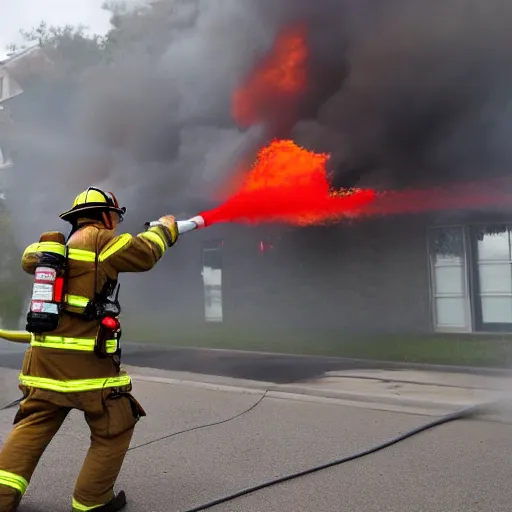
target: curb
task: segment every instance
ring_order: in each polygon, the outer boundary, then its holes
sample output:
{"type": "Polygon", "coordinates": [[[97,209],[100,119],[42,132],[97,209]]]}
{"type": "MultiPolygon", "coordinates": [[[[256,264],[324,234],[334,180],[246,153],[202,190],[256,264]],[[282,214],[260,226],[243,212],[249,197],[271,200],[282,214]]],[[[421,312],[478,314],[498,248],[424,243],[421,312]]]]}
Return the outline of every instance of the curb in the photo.
{"type": "MultiPolygon", "coordinates": [[[[197,381],[184,379],[152,376],[139,373],[134,366],[132,376],[135,381],[185,386],[208,390],[230,392],[254,395],[260,395],[266,392],[266,396],[270,398],[300,401],[328,403],[383,410],[394,410],[398,412],[404,412],[433,416],[476,404],[474,401],[461,401],[443,402],[404,397],[396,397],[385,395],[337,391],[321,388],[313,388],[296,385],[276,385],[272,383],[263,383],[252,381],[237,381],[239,385],[235,383],[197,381]]],[[[138,368],[139,372],[144,369],[138,368]]]]}

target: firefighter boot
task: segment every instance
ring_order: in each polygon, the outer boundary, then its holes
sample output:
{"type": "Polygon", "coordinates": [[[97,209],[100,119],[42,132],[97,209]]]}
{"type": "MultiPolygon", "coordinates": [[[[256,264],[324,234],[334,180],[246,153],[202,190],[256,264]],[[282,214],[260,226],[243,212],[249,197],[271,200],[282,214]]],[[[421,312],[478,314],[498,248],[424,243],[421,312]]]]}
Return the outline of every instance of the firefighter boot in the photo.
{"type": "MultiPolygon", "coordinates": [[[[116,512],[122,510],[127,504],[125,492],[122,489],[111,501],[104,505],[93,509],[91,509],[95,512],[116,512]]],[[[81,512],[81,509],[73,508],[73,512],[81,512]]]]}

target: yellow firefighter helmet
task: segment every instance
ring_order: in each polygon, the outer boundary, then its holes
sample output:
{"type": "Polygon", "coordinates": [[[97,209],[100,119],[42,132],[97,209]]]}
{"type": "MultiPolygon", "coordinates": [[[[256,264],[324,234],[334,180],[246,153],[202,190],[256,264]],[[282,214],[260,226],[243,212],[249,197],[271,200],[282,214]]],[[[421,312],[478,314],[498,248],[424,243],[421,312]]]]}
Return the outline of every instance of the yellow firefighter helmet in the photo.
{"type": "Polygon", "coordinates": [[[87,214],[93,211],[106,212],[112,211],[118,214],[121,221],[126,211],[126,207],[120,207],[116,196],[111,192],[106,192],[98,188],[91,186],[75,198],[72,208],[67,211],[60,214],[60,218],[71,223],[79,217],[87,217],[87,214]]]}

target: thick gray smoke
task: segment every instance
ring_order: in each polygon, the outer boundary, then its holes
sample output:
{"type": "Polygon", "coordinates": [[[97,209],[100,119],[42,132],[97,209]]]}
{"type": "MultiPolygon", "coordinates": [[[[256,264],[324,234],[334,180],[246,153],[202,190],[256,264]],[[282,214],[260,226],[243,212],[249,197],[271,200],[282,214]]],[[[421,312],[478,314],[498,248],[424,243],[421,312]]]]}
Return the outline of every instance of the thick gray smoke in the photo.
{"type": "Polygon", "coordinates": [[[290,136],[309,148],[331,152],[335,183],[349,185],[383,170],[390,174],[389,185],[416,184],[448,177],[464,178],[508,171],[512,156],[508,139],[512,118],[509,104],[511,95],[512,3],[498,0],[478,1],[357,0],[162,0],[138,15],[116,15],[110,53],[104,63],[88,67],[71,91],[48,87],[33,94],[14,138],[18,141],[17,166],[9,181],[9,202],[20,228],[19,244],[29,243],[42,229],[63,228],[55,214],[68,207],[76,194],[91,183],[114,190],[129,209],[128,226],[135,229],[146,220],[162,214],[193,215],[202,206],[220,199],[214,194],[244,156],[273,135],[290,136]],[[229,108],[234,89],[272,45],[281,27],[304,20],[309,26],[310,62],[310,89],[288,124],[276,133],[257,125],[247,130],[236,127],[229,108]]]}
{"type": "Polygon", "coordinates": [[[512,38],[508,21],[512,13],[512,4],[498,0],[484,3],[467,0],[450,0],[446,2],[424,2],[413,0],[396,4],[367,26],[347,52],[349,73],[343,86],[320,107],[316,124],[332,138],[336,132],[339,136],[339,177],[351,169],[374,170],[386,168],[393,172],[392,185],[427,183],[451,178],[464,180],[509,172],[512,155],[508,141],[512,121],[510,110],[512,75],[509,63],[512,46],[512,38]]]}

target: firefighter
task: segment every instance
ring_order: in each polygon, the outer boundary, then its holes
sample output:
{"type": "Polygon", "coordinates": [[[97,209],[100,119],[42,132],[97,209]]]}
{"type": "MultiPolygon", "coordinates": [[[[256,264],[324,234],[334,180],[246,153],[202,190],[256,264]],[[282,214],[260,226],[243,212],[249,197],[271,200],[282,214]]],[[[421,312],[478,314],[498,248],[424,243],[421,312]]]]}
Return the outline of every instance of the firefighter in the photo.
{"type": "Polygon", "coordinates": [[[49,307],[40,307],[43,288],[34,286],[31,304],[39,304],[27,314],[27,331],[32,332],[30,345],[25,354],[18,383],[23,397],[13,423],[13,428],[0,453],[0,512],[12,512],[16,510],[44,451],[72,409],[81,410],[91,432],[91,443],[73,492],[72,512],[90,511],[105,512],[121,510],[126,504],[125,492],[114,493],[114,486],[129,446],[136,423],[146,413],[131,393],[132,386],[130,377],[120,365],[120,327],[117,317],[120,311],[117,299],[119,273],[150,271],[180,236],[174,216],[164,216],[136,236],[128,234],[116,235],[116,228],[127,208],[120,208],[114,195],[92,186],[76,197],[72,208],[59,216],[73,226],[67,240],[58,232],[48,232],[42,235],[40,241],[27,247],[22,257],[22,269],[35,276],[44,256],[49,261],[65,261],[64,298],[59,310],[58,322],[53,325],[49,307]]]}

